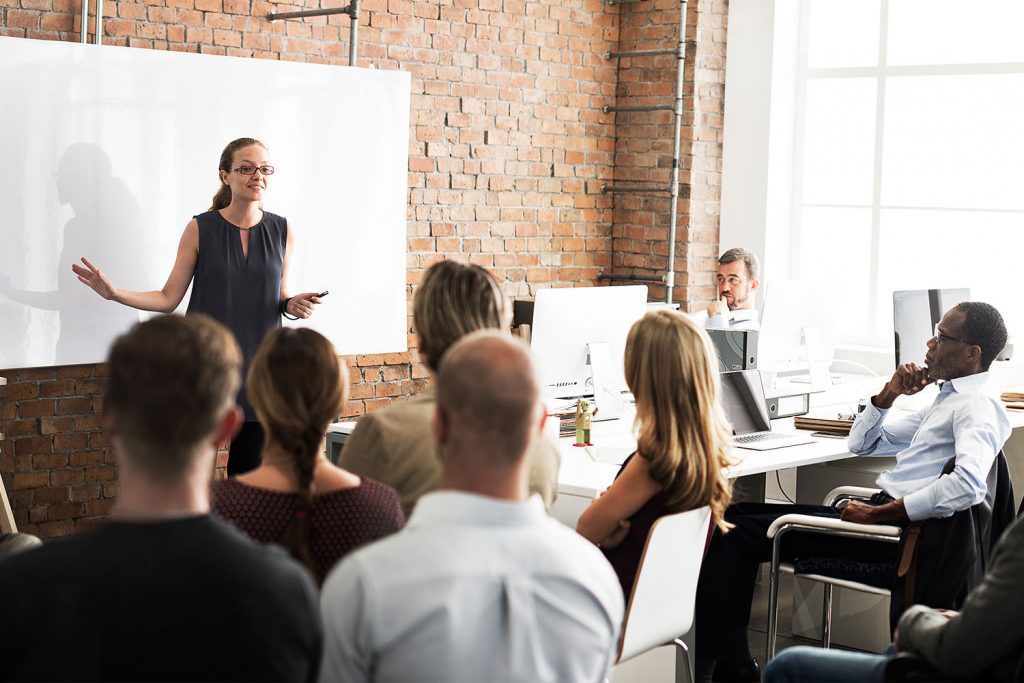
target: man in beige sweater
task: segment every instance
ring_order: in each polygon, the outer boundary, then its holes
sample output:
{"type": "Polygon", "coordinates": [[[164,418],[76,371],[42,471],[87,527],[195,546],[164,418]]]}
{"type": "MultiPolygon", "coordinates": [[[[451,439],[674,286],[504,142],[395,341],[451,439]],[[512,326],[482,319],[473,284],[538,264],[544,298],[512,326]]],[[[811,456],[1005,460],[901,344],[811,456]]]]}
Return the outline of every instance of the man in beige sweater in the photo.
{"type": "MultiPolygon", "coordinates": [[[[390,485],[398,492],[407,519],[420,496],[437,488],[441,472],[441,462],[433,428],[436,399],[431,389],[410,399],[362,417],[341,451],[341,465],[352,472],[390,485]]],[[[427,272],[415,298],[413,315],[420,357],[429,371],[432,385],[444,353],[462,337],[474,331],[487,329],[508,330],[510,320],[509,309],[499,283],[490,272],[478,266],[447,260],[434,264],[427,272]]],[[[556,443],[548,437],[538,437],[531,445],[527,455],[529,470],[529,490],[540,495],[549,508],[555,499],[560,459],[556,443]]]]}

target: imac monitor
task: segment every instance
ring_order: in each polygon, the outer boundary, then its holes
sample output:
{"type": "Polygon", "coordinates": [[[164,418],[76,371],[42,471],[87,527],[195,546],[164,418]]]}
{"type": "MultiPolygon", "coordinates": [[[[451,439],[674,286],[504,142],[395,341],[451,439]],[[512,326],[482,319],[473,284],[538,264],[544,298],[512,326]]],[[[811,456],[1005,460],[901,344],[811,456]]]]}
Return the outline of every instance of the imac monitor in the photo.
{"type": "Polygon", "coordinates": [[[824,281],[774,280],[766,284],[759,329],[757,366],[763,370],[770,370],[782,375],[813,375],[818,368],[826,370],[832,363],[834,351],[833,333],[836,317],[842,310],[834,298],[834,288],[824,281]]]}
{"type": "Polygon", "coordinates": [[[623,367],[624,349],[630,327],[646,313],[647,287],[642,285],[550,289],[538,290],[535,299],[531,345],[541,384],[542,397],[550,399],[558,398],[571,399],[595,394],[589,348],[600,349],[601,360],[606,362],[604,375],[606,390],[618,395],[626,389],[623,367]]]}
{"type": "Polygon", "coordinates": [[[895,359],[896,366],[907,363],[916,363],[923,366],[927,342],[933,335],[934,326],[941,320],[943,314],[958,303],[970,300],[970,290],[966,288],[951,288],[949,289],[903,290],[893,292],[895,359]]]}

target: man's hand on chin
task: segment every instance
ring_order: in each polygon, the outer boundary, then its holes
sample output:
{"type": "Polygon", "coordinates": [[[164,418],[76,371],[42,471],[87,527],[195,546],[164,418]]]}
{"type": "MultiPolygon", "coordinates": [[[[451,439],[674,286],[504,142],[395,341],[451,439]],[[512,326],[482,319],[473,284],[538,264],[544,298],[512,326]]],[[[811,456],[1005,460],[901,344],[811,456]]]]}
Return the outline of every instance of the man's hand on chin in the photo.
{"type": "Polygon", "coordinates": [[[709,318],[719,314],[728,317],[729,313],[728,305],[726,300],[723,296],[710,304],[707,309],[707,314],[709,318]]]}
{"type": "Polygon", "coordinates": [[[842,510],[840,520],[863,524],[877,524],[904,523],[909,521],[902,499],[887,504],[874,506],[856,501],[850,501],[842,510]]]}

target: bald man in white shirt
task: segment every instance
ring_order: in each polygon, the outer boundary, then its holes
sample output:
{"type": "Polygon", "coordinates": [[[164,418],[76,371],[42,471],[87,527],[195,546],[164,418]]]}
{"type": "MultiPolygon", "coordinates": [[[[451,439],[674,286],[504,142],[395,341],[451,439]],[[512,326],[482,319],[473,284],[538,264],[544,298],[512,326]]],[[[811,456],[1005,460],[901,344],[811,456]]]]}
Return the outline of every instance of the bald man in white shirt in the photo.
{"type": "Polygon", "coordinates": [[[597,548],[547,515],[539,497],[528,498],[526,451],[544,423],[538,384],[527,348],[514,338],[494,332],[477,332],[462,339],[444,356],[439,370],[435,429],[444,467],[439,490],[422,496],[404,530],[349,556],[326,580],[322,596],[325,643],[320,679],[330,681],[603,681],[613,659],[623,616],[623,598],[615,573],[597,548]]]}

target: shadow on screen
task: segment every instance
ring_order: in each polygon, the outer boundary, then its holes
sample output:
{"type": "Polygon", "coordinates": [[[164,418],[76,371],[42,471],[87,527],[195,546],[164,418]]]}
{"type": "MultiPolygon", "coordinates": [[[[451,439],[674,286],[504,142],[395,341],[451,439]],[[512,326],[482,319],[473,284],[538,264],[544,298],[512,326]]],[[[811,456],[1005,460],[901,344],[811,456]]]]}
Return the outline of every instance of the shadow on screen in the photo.
{"type": "MultiPolygon", "coordinates": [[[[114,176],[109,158],[101,148],[93,144],[79,143],[67,148],[61,156],[54,178],[59,203],[69,205],[74,214],[63,226],[63,244],[57,264],[57,288],[49,291],[35,291],[19,288],[4,274],[0,274],[0,294],[26,307],[57,312],[56,345],[51,355],[32,348],[31,358],[43,361],[33,365],[62,365],[96,361],[95,352],[89,350],[97,339],[107,339],[125,330],[139,319],[138,311],[104,299],[78,281],[70,266],[84,256],[102,269],[117,287],[132,289],[140,287],[145,281],[142,263],[145,224],[140,203],[121,179],[114,176]]],[[[0,357],[17,361],[25,350],[8,346],[4,348],[0,348],[0,357]]]]}

